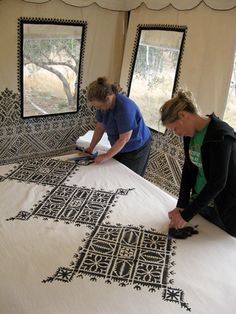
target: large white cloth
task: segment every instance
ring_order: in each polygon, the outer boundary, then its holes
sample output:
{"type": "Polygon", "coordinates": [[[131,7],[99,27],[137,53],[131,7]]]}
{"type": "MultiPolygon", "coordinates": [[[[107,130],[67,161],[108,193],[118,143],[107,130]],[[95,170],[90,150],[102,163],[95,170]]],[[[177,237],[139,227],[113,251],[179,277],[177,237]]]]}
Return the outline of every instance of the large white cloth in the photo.
{"type": "Polygon", "coordinates": [[[0,302],[1,314],[72,314],[76,313],[87,314],[127,314],[185,313],[206,314],[234,314],[236,306],[236,240],[229,235],[200,217],[195,217],[191,224],[198,224],[199,233],[185,240],[175,240],[167,238],[168,220],[168,211],[175,206],[176,200],[149,182],[139,176],[115,160],[111,160],[101,165],[78,166],[65,156],[53,159],[41,158],[12,165],[0,166],[0,302]]]}

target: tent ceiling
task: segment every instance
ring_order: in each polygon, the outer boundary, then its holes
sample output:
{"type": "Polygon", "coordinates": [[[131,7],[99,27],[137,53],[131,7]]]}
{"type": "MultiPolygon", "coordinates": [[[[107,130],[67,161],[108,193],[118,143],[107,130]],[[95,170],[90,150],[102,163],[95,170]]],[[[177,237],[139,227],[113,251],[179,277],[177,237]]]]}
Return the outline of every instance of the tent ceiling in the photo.
{"type": "MultiPolygon", "coordinates": [[[[69,5],[80,7],[85,7],[91,5],[95,3],[101,7],[112,10],[124,11],[128,11],[133,10],[140,6],[143,2],[149,9],[156,10],[160,10],[170,5],[174,7],[175,9],[180,10],[189,10],[194,8],[201,3],[205,3],[209,7],[216,10],[228,10],[236,7],[236,0],[59,0],[62,2],[69,5]]],[[[50,0],[20,0],[22,1],[32,3],[38,3],[40,4],[52,1],[50,0]]]]}

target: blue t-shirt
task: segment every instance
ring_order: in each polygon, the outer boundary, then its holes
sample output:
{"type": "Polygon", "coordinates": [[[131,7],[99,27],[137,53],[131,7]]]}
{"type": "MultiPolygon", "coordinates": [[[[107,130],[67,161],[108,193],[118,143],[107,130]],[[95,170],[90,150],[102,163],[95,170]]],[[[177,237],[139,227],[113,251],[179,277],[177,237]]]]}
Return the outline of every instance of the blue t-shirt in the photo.
{"type": "Polygon", "coordinates": [[[120,152],[130,152],[138,149],[142,147],[150,137],[150,129],[146,126],[141,113],[137,105],[131,99],[124,95],[120,94],[116,94],[116,101],[114,106],[112,109],[104,110],[100,110],[100,109],[96,111],[96,118],[98,122],[102,123],[105,127],[111,147],[119,137],[120,134],[127,132],[131,130],[133,131],[130,139],[123,148],[120,152]]]}

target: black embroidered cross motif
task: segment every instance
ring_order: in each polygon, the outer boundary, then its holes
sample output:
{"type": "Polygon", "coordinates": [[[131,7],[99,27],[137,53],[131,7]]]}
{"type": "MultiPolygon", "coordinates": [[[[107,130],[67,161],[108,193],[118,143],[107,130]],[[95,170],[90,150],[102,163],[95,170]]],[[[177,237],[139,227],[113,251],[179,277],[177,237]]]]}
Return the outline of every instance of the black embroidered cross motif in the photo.
{"type": "Polygon", "coordinates": [[[55,275],[48,278],[42,282],[50,282],[57,280],[64,282],[70,282],[74,276],[81,277],[88,276],[94,281],[102,277],[106,283],[118,282],[120,286],[132,285],[138,290],[145,286],[152,292],[162,289],[162,300],[179,304],[187,310],[192,311],[184,299],[184,293],[181,289],[172,287],[173,279],[169,278],[175,273],[171,270],[175,264],[171,259],[175,253],[174,240],[168,238],[166,234],[159,233],[152,229],[147,231],[143,226],[135,227],[131,225],[125,226],[119,224],[113,225],[104,222],[119,196],[126,195],[131,189],[124,189],[120,188],[115,191],[96,190],[91,188],[66,185],[67,179],[79,169],[77,165],[71,162],[45,158],[38,158],[30,161],[21,162],[6,175],[1,176],[1,181],[8,179],[51,186],[51,190],[46,193],[41,200],[28,211],[21,211],[14,217],[6,220],[12,220],[16,219],[25,220],[32,218],[52,219],[57,222],[62,221],[68,224],[73,222],[76,226],[85,225],[92,230],[84,240],[84,244],[75,255],[69,267],[59,267],[55,275]]]}
{"type": "Polygon", "coordinates": [[[163,291],[162,296],[163,300],[177,303],[188,310],[190,310],[189,306],[183,299],[184,292],[180,289],[169,287],[174,282],[169,276],[173,274],[171,269],[174,265],[170,258],[174,255],[174,242],[164,234],[158,233],[153,230],[146,230],[142,227],[125,226],[117,225],[115,226],[107,224],[105,225],[97,225],[89,236],[85,244],[74,257],[74,259],[69,268],[61,267],[58,269],[54,276],[48,278],[43,282],[50,282],[57,280],[67,282],[71,281],[75,275],[81,277],[84,275],[89,276],[94,281],[100,277],[104,279],[107,284],[113,281],[118,282],[120,286],[133,285],[135,289],[140,290],[142,286],[147,286],[150,292],[154,292],[162,287],[163,291]]]}

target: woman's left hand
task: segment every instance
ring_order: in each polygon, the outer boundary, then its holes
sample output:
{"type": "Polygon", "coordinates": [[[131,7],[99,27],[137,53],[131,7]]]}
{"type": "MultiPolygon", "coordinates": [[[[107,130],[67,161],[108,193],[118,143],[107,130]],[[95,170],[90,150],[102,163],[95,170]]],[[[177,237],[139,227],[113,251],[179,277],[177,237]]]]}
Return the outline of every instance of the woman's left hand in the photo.
{"type": "Polygon", "coordinates": [[[96,164],[100,164],[108,160],[109,159],[110,159],[108,155],[106,154],[102,154],[98,156],[94,159],[94,161],[96,164]]]}
{"type": "Polygon", "coordinates": [[[182,217],[180,213],[180,211],[176,211],[172,216],[170,221],[169,228],[173,228],[180,229],[184,227],[187,223],[182,217]]]}

